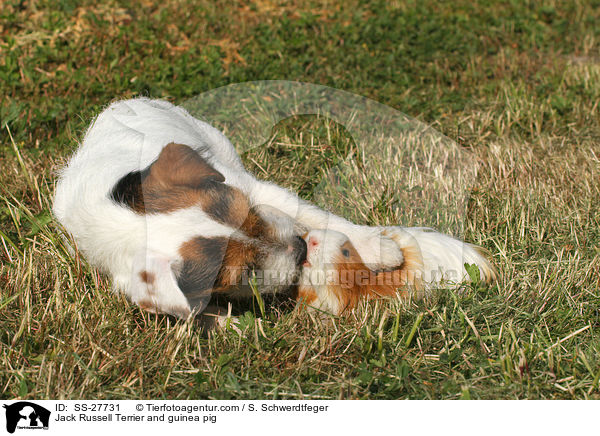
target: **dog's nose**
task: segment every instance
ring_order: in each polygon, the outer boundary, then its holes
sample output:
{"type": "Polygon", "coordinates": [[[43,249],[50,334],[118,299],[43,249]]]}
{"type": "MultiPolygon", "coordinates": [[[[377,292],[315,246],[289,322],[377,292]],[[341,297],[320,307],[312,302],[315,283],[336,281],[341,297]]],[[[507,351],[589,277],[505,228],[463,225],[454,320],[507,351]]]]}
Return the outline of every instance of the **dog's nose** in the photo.
{"type": "Polygon", "coordinates": [[[293,245],[295,258],[297,265],[301,265],[306,259],[307,255],[307,245],[305,241],[301,237],[297,236],[294,238],[293,245]]]}

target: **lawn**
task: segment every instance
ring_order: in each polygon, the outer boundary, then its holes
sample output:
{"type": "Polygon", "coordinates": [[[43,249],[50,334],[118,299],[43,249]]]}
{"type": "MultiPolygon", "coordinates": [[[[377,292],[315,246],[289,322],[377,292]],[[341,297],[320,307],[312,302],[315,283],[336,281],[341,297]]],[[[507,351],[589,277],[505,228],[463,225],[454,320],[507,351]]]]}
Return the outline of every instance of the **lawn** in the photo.
{"type": "MultiPolygon", "coordinates": [[[[564,2],[425,1],[361,2],[296,2],[167,1],[20,1],[6,0],[0,7],[0,260],[0,398],[23,399],[190,399],[457,399],[600,399],[600,25],[599,0],[564,2]],[[110,281],[68,250],[50,213],[56,172],[75,149],[92,117],[113,100],[147,95],[180,104],[201,93],[236,82],[279,79],[317,83],[371,98],[428,124],[474,155],[480,168],[469,199],[462,237],[489,250],[501,277],[490,287],[477,283],[436,291],[421,301],[374,301],[343,317],[324,317],[293,309],[283,301],[268,301],[264,315],[256,299],[242,304],[239,328],[205,334],[195,323],[144,313],[111,290],[110,281]]],[[[313,200],[316,180],[357,148],[345,128],[325,118],[308,116],[281,121],[264,144],[243,154],[244,163],[261,178],[273,180],[313,200]]],[[[442,213],[431,223],[410,212],[398,215],[385,199],[369,210],[359,210],[358,219],[370,224],[430,225],[451,232],[452,213],[442,213]]]]}

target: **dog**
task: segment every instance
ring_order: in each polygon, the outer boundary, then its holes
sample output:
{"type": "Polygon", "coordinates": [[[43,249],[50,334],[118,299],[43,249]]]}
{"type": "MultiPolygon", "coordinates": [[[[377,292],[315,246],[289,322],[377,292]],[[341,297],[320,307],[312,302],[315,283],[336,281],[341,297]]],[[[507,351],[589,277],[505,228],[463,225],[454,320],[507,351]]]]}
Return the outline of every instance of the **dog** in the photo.
{"type": "MultiPolygon", "coordinates": [[[[332,247],[349,242],[357,260],[371,271],[394,275],[389,272],[416,268],[413,253],[416,245],[399,236],[406,231],[357,225],[304,201],[288,190],[269,182],[258,180],[245,169],[233,145],[219,130],[193,117],[186,111],[165,101],[138,98],[113,103],[97,116],[88,129],[78,149],[59,174],[54,200],[53,213],[92,264],[111,275],[115,290],[122,292],[144,310],[185,318],[203,311],[213,293],[235,296],[252,295],[251,277],[261,277],[260,292],[274,293],[298,286],[301,279],[316,268],[307,258],[308,246],[303,233],[319,230],[336,237],[332,247]]],[[[322,305],[338,314],[355,304],[355,298],[336,306],[326,303],[322,305]]],[[[466,245],[458,240],[456,246],[441,245],[456,258],[466,245]]],[[[475,261],[484,271],[491,270],[485,256],[477,255],[475,261]]],[[[310,288],[305,285],[297,295],[305,300],[310,288]]]]}

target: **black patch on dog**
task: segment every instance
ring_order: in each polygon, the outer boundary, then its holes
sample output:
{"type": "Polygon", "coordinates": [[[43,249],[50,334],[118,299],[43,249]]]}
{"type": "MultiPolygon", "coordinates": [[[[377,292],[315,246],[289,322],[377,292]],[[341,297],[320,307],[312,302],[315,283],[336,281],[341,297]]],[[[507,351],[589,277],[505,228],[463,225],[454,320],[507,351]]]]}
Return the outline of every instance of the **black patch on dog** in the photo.
{"type": "Polygon", "coordinates": [[[111,192],[109,197],[117,203],[128,207],[138,213],[145,213],[145,208],[142,184],[151,169],[149,167],[141,171],[134,171],[127,174],[119,180],[111,192]]]}
{"type": "Polygon", "coordinates": [[[218,222],[226,224],[234,224],[230,221],[234,221],[230,218],[231,212],[232,205],[234,198],[232,188],[223,183],[217,182],[218,181],[207,180],[199,187],[206,195],[210,196],[211,201],[204,205],[203,209],[205,213],[218,222]]]}
{"type": "Polygon", "coordinates": [[[227,238],[209,238],[197,237],[190,243],[186,244],[186,254],[177,282],[180,289],[188,300],[192,310],[199,305],[202,300],[205,296],[210,294],[216,283],[220,270],[223,265],[223,261],[227,247],[228,242],[227,238]]]}

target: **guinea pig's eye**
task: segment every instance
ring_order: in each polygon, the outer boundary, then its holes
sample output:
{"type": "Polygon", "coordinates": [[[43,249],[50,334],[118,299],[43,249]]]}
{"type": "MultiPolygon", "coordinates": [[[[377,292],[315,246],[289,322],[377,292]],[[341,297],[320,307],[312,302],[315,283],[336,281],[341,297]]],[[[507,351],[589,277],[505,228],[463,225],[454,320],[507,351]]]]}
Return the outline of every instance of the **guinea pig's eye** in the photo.
{"type": "Polygon", "coordinates": [[[349,250],[347,249],[342,249],[342,253],[344,257],[349,258],[350,254],[349,250]]]}

